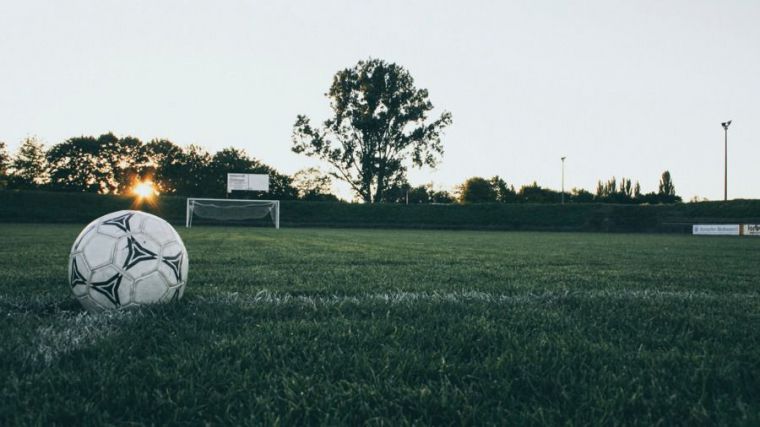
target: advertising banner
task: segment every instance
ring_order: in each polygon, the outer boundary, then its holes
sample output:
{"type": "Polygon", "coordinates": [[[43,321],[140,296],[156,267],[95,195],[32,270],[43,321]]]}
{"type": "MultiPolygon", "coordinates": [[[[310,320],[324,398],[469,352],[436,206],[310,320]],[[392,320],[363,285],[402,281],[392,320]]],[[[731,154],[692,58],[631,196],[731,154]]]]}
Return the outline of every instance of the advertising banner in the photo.
{"type": "Polygon", "coordinates": [[[265,174],[227,173],[227,192],[236,191],[262,191],[269,192],[269,176],[265,174]]]}
{"type": "Polygon", "coordinates": [[[729,235],[738,236],[740,235],[741,227],[739,224],[693,224],[693,235],[729,235]]]}

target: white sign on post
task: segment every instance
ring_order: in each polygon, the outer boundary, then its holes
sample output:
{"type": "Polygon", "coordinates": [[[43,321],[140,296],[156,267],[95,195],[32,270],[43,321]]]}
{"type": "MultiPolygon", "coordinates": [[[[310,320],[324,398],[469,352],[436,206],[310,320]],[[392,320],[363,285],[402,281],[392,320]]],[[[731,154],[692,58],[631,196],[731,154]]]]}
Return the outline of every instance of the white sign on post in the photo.
{"type": "Polygon", "coordinates": [[[229,193],[233,191],[260,191],[269,192],[269,175],[264,174],[227,173],[227,192],[229,193]]]}
{"type": "Polygon", "coordinates": [[[729,235],[740,236],[740,225],[736,224],[693,224],[693,235],[729,235]]]}
{"type": "Polygon", "coordinates": [[[760,225],[754,224],[746,224],[741,227],[743,227],[742,234],[748,236],[760,236],[760,225]]]}

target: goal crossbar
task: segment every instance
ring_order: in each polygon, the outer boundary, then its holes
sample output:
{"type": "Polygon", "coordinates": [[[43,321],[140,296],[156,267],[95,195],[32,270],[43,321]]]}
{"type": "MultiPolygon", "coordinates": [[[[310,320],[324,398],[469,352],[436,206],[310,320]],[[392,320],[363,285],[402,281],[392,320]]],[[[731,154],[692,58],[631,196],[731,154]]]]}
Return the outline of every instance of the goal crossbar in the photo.
{"type": "Polygon", "coordinates": [[[193,216],[224,221],[225,220],[235,220],[258,219],[270,216],[274,224],[276,229],[279,229],[280,217],[280,200],[274,200],[228,199],[206,198],[188,198],[186,206],[186,227],[191,228],[193,216]]]}

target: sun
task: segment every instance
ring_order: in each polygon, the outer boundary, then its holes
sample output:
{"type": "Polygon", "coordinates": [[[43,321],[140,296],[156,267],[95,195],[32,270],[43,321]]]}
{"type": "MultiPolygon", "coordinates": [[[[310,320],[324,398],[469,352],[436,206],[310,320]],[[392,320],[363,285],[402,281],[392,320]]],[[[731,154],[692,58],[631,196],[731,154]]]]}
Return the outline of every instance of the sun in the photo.
{"type": "Polygon", "coordinates": [[[136,195],[141,198],[151,198],[159,193],[154,189],[154,185],[152,181],[143,181],[138,183],[133,187],[132,192],[136,195]]]}

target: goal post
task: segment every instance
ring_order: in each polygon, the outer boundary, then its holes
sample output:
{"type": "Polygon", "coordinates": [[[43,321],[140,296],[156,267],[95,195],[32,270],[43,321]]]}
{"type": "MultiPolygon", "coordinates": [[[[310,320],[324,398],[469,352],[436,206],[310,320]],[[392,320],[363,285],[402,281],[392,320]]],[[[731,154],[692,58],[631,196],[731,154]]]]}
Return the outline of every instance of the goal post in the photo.
{"type": "Polygon", "coordinates": [[[204,198],[188,198],[186,208],[186,227],[189,228],[192,226],[193,217],[221,221],[239,221],[259,219],[270,217],[276,229],[279,229],[280,219],[280,204],[279,200],[224,199],[204,198]]]}

